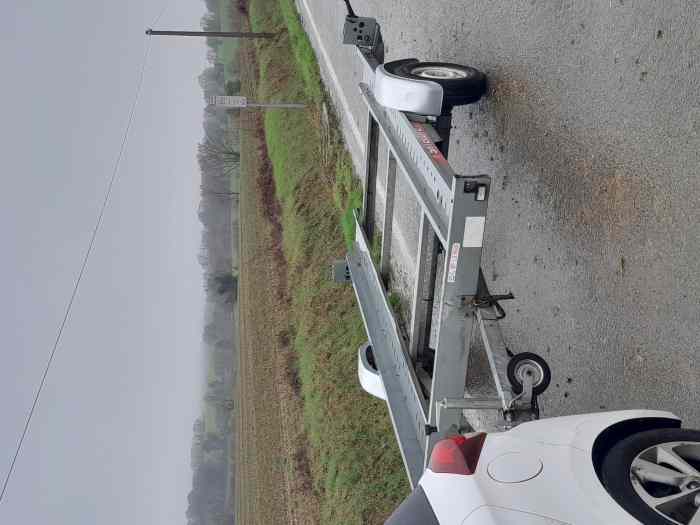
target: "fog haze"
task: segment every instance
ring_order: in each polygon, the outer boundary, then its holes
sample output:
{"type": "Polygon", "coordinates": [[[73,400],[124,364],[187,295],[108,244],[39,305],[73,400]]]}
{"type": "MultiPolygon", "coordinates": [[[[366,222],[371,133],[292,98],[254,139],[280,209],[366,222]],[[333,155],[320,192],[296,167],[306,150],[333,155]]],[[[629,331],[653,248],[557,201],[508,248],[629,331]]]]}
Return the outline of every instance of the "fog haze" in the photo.
{"type": "MultiPolygon", "coordinates": [[[[201,136],[202,94],[196,78],[206,63],[203,40],[154,39],[145,82],[129,143],[103,227],[6,497],[0,506],[0,523],[55,524],[170,524],[183,522],[191,483],[190,454],[192,423],[200,410],[201,386],[202,275],[197,259],[201,239],[198,219],[199,181],[195,147],[201,136]]],[[[112,169],[134,91],[145,42],[143,32],[165,5],[161,2],[129,0],[113,3],[71,0],[55,3],[7,0],[0,23],[0,58],[4,69],[0,92],[0,139],[3,155],[3,189],[0,193],[1,284],[0,323],[3,344],[0,355],[0,474],[4,477],[81,262],[112,169]]],[[[172,0],[159,26],[197,28],[204,4],[196,0],[172,0]]]]}

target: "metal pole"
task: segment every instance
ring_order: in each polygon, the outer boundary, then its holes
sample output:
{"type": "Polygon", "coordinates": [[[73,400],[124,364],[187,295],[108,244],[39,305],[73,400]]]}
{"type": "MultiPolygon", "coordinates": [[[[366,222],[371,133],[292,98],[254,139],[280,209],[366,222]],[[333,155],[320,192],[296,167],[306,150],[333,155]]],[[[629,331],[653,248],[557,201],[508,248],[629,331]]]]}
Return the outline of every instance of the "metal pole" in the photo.
{"type": "Polygon", "coordinates": [[[161,31],[148,28],[145,35],[180,36],[209,37],[240,38],[273,38],[279,34],[277,33],[264,33],[242,32],[219,32],[197,31],[161,31]]]}
{"type": "Polygon", "coordinates": [[[208,194],[224,196],[236,196],[240,195],[240,192],[223,192],[212,190],[203,186],[199,186],[203,194],[208,194]]]}
{"type": "Polygon", "coordinates": [[[247,103],[247,107],[277,108],[284,109],[302,109],[306,108],[306,104],[290,103],[247,103]]]}

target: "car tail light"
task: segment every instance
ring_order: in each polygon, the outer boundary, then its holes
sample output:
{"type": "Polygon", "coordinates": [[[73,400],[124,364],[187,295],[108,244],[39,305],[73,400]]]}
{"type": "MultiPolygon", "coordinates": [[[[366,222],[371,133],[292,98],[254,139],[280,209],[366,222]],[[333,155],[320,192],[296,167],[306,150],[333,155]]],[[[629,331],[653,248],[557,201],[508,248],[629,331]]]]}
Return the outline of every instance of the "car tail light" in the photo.
{"type": "Polygon", "coordinates": [[[465,475],[471,475],[475,472],[486,435],[484,432],[467,437],[460,435],[450,437],[442,440],[435,444],[430,458],[429,467],[434,473],[447,473],[465,475]]]}

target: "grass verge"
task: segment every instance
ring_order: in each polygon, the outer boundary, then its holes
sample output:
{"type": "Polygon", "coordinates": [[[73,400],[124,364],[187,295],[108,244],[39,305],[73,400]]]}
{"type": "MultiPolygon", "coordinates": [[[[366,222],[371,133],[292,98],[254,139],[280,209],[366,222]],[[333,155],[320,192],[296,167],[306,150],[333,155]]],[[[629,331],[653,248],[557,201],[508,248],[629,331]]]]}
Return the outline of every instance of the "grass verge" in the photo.
{"type": "Polygon", "coordinates": [[[282,31],[275,40],[256,42],[260,79],[256,95],[261,100],[303,101],[308,105],[306,111],[268,111],[264,117],[265,138],[273,170],[275,193],[279,203],[290,304],[288,311],[290,343],[295,353],[303,406],[303,419],[309,445],[310,472],[314,489],[320,500],[321,523],[346,525],[381,523],[408,492],[408,485],[385,405],[361,391],[356,377],[357,349],[366,337],[351,289],[332,284],[327,273],[330,261],[343,255],[354,234],[352,210],[361,205],[361,194],[352,173],[351,162],[337,134],[312,49],[300,23],[291,0],[251,0],[249,4],[250,21],[253,31],[282,31]]]}
{"type": "MultiPolygon", "coordinates": [[[[302,424],[303,410],[294,351],[291,346],[288,313],[291,303],[287,283],[287,264],[282,248],[281,212],[276,195],[271,163],[268,157],[261,113],[245,112],[240,122],[242,127],[241,142],[242,175],[241,184],[241,249],[240,328],[241,338],[235,412],[237,419],[237,436],[233,462],[236,467],[234,488],[235,522],[240,525],[282,523],[297,525],[315,525],[319,523],[319,499],[312,486],[306,434],[302,424]]],[[[243,42],[241,49],[242,87],[246,96],[256,97],[257,83],[257,69],[256,54],[250,42],[243,42]]]]}

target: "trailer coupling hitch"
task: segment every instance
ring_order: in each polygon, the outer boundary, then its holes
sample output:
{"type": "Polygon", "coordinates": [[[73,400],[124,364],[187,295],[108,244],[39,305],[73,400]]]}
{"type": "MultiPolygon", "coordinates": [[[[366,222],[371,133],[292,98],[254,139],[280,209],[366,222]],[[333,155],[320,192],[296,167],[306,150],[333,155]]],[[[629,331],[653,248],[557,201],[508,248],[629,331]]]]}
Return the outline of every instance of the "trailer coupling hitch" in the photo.
{"type": "Polygon", "coordinates": [[[496,317],[487,320],[493,320],[493,321],[502,319],[506,317],[506,312],[500,305],[499,301],[516,299],[512,293],[507,293],[509,294],[476,296],[472,302],[472,306],[476,308],[494,308],[496,315],[496,317]]]}
{"type": "Polygon", "coordinates": [[[375,53],[379,62],[383,62],[383,43],[379,24],[375,18],[357,16],[352,7],[349,0],[344,0],[347,9],[347,13],[343,29],[343,44],[358,46],[362,52],[366,52],[375,53]]]}

